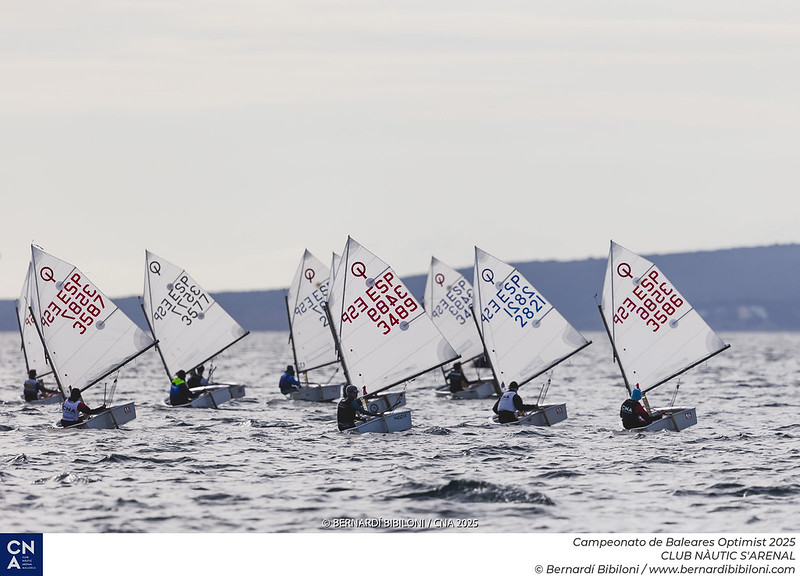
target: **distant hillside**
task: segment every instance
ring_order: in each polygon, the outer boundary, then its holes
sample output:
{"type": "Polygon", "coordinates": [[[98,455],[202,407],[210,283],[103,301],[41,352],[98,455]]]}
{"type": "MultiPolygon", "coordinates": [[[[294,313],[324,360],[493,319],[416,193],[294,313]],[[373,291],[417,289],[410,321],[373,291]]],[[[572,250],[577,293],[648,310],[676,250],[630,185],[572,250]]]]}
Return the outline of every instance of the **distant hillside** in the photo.
{"type": "MultiPolygon", "coordinates": [[[[657,264],[716,331],[800,331],[800,245],[792,244],[663,255],[645,256],[657,264]]],[[[537,261],[514,264],[539,291],[546,296],[577,329],[587,331],[603,331],[595,297],[601,292],[606,263],[604,258],[573,261],[537,261]]],[[[289,330],[284,300],[285,290],[215,293],[215,299],[247,329],[253,331],[280,331],[289,330]]],[[[0,301],[0,331],[16,331],[15,301],[0,301]]],[[[143,313],[136,297],[114,298],[125,313],[146,329],[143,313]]],[[[425,274],[403,278],[409,288],[421,301],[426,279],[425,274]]],[[[472,269],[458,269],[471,281],[472,269]]]]}

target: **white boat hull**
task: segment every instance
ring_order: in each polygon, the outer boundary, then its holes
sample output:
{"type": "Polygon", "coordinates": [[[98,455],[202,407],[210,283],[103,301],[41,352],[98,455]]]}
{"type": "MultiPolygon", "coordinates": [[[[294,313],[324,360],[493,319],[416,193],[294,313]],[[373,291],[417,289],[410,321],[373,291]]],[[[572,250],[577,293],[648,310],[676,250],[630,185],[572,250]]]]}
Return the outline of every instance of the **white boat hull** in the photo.
{"type": "Polygon", "coordinates": [[[498,395],[495,388],[494,380],[483,380],[468,388],[454,393],[449,390],[449,386],[435,390],[435,395],[439,397],[459,399],[483,399],[498,395]]]}
{"type": "Polygon", "coordinates": [[[58,403],[61,403],[62,401],[60,394],[55,394],[46,397],[31,401],[26,401],[24,395],[19,396],[26,404],[33,405],[46,405],[58,403]]]}
{"type": "Polygon", "coordinates": [[[354,428],[345,430],[345,432],[352,433],[390,433],[402,431],[410,429],[412,425],[411,418],[411,410],[404,410],[397,412],[388,412],[379,416],[372,417],[371,419],[358,425],[354,428]]]}
{"type": "Polygon", "coordinates": [[[245,385],[233,384],[217,384],[196,388],[192,388],[193,393],[200,391],[203,393],[188,403],[176,406],[171,405],[169,398],[166,398],[164,402],[167,406],[178,408],[184,408],[188,407],[199,408],[217,408],[222,404],[236,398],[241,398],[245,396],[245,385]]]}
{"type": "Polygon", "coordinates": [[[327,402],[335,400],[342,397],[342,384],[331,384],[325,385],[310,383],[302,388],[291,392],[288,396],[293,400],[298,401],[327,402]]]}
{"type": "Polygon", "coordinates": [[[566,404],[554,404],[552,405],[546,405],[537,410],[529,412],[526,416],[518,418],[521,425],[551,426],[567,419],[567,411],[566,404]]]}
{"type": "Polygon", "coordinates": [[[406,405],[406,400],[405,391],[399,392],[381,394],[367,400],[367,410],[371,413],[377,414],[378,413],[391,411],[406,405]]]}
{"type": "Polygon", "coordinates": [[[648,426],[630,429],[629,431],[638,432],[643,430],[650,431],[659,431],[664,430],[677,432],[694,425],[697,423],[696,408],[671,408],[669,409],[660,410],[663,415],[661,419],[651,423],[648,426]]]}
{"type": "MultiPolygon", "coordinates": [[[[551,426],[567,419],[567,413],[566,404],[554,404],[542,406],[537,410],[529,412],[524,416],[518,416],[518,421],[504,423],[502,424],[521,425],[546,426],[551,426]]],[[[498,423],[498,418],[496,415],[491,418],[493,422],[498,423]]]]}
{"type": "MultiPolygon", "coordinates": [[[[100,413],[93,416],[80,424],[66,427],[64,429],[116,429],[136,418],[136,413],[134,403],[130,402],[122,405],[114,406],[100,413]]],[[[55,426],[62,427],[60,421],[55,426]]]]}

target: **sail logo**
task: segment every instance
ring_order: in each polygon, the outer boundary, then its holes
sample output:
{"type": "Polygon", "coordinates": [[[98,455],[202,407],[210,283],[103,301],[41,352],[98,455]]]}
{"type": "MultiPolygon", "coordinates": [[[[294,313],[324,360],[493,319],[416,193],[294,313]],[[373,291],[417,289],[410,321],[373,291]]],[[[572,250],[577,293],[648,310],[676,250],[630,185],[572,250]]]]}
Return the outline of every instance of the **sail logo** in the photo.
{"type": "Polygon", "coordinates": [[[43,537],[42,533],[32,534],[0,533],[0,566],[3,570],[2,575],[21,574],[28,576],[39,576],[43,574],[42,550],[43,537]]]}

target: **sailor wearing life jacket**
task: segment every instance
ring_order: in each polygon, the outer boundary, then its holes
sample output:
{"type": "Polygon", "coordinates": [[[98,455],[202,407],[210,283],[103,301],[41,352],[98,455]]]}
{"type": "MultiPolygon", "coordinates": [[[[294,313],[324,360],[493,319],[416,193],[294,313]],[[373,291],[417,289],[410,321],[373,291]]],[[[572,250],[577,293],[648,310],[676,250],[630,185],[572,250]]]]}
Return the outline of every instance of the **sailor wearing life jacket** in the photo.
{"type": "Polygon", "coordinates": [[[358,390],[356,386],[352,385],[348,385],[345,391],[345,395],[340,401],[337,406],[337,417],[338,429],[341,431],[356,427],[357,412],[371,417],[373,414],[363,408],[357,398],[358,390]]]}
{"type": "Polygon", "coordinates": [[[469,387],[469,383],[463,373],[461,362],[455,362],[451,370],[447,373],[446,378],[449,384],[449,388],[450,392],[455,393],[460,391],[469,387]]]}
{"type": "Polygon", "coordinates": [[[201,365],[190,371],[190,375],[187,381],[187,385],[190,389],[194,388],[203,387],[208,385],[208,381],[203,375],[205,366],[201,365]]]}
{"type": "Polygon", "coordinates": [[[81,391],[77,388],[73,388],[68,399],[62,404],[62,416],[61,423],[63,427],[72,426],[81,423],[84,419],[80,414],[90,415],[100,413],[106,409],[105,403],[95,409],[90,409],[81,399],[81,391]]]}
{"type": "Polygon", "coordinates": [[[185,380],[186,374],[184,370],[180,370],[176,373],[176,377],[171,381],[170,394],[170,404],[174,406],[188,403],[197,396],[195,393],[191,392],[185,380]]]}
{"type": "Polygon", "coordinates": [[[289,394],[294,391],[302,388],[301,383],[297,381],[294,375],[294,368],[292,365],[288,365],[285,371],[280,378],[279,383],[279,388],[282,394],[289,394]]]}
{"type": "Polygon", "coordinates": [[[650,415],[646,410],[639,402],[642,397],[642,393],[639,388],[635,388],[631,393],[631,397],[623,402],[620,409],[620,415],[624,429],[630,429],[643,427],[661,418],[661,414],[650,415]]]}
{"type": "Polygon", "coordinates": [[[24,392],[25,402],[34,401],[46,396],[57,393],[56,391],[47,389],[39,379],[37,379],[37,374],[35,368],[28,371],[28,378],[24,382],[24,392]]]}
{"type": "Polygon", "coordinates": [[[499,423],[506,423],[518,421],[517,415],[517,411],[534,410],[538,409],[538,406],[534,404],[530,405],[524,404],[522,399],[517,392],[519,385],[513,381],[509,384],[508,391],[503,394],[494,405],[493,410],[498,416],[499,423]]]}

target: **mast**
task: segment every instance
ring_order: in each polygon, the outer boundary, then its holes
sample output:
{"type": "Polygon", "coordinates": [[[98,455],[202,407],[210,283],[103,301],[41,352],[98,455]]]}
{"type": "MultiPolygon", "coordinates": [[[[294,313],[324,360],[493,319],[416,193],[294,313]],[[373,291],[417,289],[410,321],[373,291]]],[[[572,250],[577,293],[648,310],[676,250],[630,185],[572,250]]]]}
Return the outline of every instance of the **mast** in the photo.
{"type": "Polygon", "coordinates": [[[617,353],[616,346],[613,336],[602,310],[602,305],[597,305],[605,328],[609,338],[613,353],[614,359],[617,362],[627,390],[629,395],[632,391],[628,379],[621,361],[617,353]]]}
{"type": "MultiPolygon", "coordinates": [[[[29,305],[29,310],[31,314],[32,320],[42,343],[46,358],[51,362],[47,346],[43,334],[40,329],[37,321],[31,307],[29,305]]],[[[67,399],[67,395],[62,384],[57,371],[51,363],[52,372],[63,401],[67,399]]]]}
{"type": "Polygon", "coordinates": [[[339,340],[335,329],[328,305],[327,303],[321,303],[325,312],[333,338],[340,364],[341,364],[347,385],[351,385],[352,383],[345,359],[343,355],[341,355],[339,340]]]}
{"type": "Polygon", "coordinates": [[[289,334],[289,339],[291,346],[293,355],[293,359],[295,370],[299,372],[298,366],[296,349],[293,335],[292,318],[288,300],[288,294],[286,294],[284,300],[285,300],[290,336],[289,334]]]}
{"type": "Polygon", "coordinates": [[[494,365],[489,354],[484,340],[481,332],[479,323],[473,309],[472,317],[480,336],[484,351],[483,354],[489,364],[490,370],[492,374],[493,379],[493,383],[496,393],[500,394],[501,390],[501,386],[495,370],[494,365]]]}
{"type": "MultiPolygon", "coordinates": [[[[157,343],[156,335],[148,315],[146,311],[143,303],[140,298],[140,307],[142,308],[145,319],[152,336],[157,343]]],[[[166,373],[168,377],[168,380],[172,381],[172,376],[169,371],[166,361],[159,346],[156,345],[156,349],[161,360],[166,373]]]]}
{"type": "Polygon", "coordinates": [[[18,327],[21,339],[21,347],[23,354],[26,367],[26,373],[30,372],[30,367],[29,363],[26,349],[25,344],[23,327],[19,315],[19,303],[18,301],[15,307],[18,327]]]}

